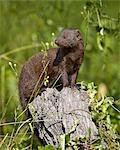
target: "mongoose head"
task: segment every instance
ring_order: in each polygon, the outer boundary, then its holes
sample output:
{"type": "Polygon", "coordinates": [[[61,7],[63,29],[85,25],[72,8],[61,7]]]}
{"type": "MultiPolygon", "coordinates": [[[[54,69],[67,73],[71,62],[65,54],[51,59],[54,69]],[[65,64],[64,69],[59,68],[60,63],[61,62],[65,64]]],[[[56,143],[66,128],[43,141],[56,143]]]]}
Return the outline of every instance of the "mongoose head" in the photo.
{"type": "Polygon", "coordinates": [[[79,42],[83,41],[82,40],[82,39],[79,29],[64,29],[59,35],[56,39],[55,42],[55,44],[59,46],[59,47],[72,48],[78,46],[79,42]]]}

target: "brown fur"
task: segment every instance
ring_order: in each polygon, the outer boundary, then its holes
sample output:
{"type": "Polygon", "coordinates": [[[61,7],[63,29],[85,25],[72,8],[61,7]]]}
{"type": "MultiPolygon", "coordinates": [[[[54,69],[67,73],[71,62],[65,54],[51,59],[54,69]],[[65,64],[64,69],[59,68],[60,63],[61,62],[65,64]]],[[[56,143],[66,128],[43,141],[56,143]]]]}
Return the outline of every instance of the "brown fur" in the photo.
{"type": "Polygon", "coordinates": [[[80,33],[78,29],[66,29],[61,32],[59,36],[55,41],[55,42],[58,46],[58,48],[53,48],[48,50],[47,55],[46,57],[45,54],[41,52],[33,56],[24,64],[20,75],[19,84],[19,91],[21,102],[23,109],[25,109],[27,105],[30,100],[30,96],[32,98],[38,95],[34,93],[38,92],[39,94],[40,86],[42,90],[46,87],[43,84],[44,77],[46,76],[46,72],[49,77],[49,80],[48,87],[52,87],[53,86],[60,90],[64,87],[69,86],[73,87],[75,85],[79,69],[81,64],[83,60],[84,50],[83,41],[80,33]],[[44,73],[43,71],[47,63],[48,65],[46,70],[44,73]],[[36,90],[34,92],[35,87],[36,86],[36,90]],[[37,87],[36,85],[38,83],[37,87]]]}

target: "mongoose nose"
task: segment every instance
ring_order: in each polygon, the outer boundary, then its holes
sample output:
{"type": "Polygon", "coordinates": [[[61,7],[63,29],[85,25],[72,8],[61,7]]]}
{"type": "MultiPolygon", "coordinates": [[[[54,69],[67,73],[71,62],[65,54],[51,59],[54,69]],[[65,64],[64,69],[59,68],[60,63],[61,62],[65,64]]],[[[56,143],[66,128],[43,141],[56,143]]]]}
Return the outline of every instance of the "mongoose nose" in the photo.
{"type": "Polygon", "coordinates": [[[55,44],[59,45],[58,44],[58,40],[55,40],[55,44]]]}

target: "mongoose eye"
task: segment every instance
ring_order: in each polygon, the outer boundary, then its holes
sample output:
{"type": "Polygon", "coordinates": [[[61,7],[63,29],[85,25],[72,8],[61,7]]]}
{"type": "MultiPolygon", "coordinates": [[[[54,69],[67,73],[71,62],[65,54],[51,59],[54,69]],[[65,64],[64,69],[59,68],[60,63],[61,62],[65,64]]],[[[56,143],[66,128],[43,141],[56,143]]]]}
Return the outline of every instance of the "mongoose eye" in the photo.
{"type": "Polygon", "coordinates": [[[65,39],[66,38],[64,34],[63,38],[65,39]]]}

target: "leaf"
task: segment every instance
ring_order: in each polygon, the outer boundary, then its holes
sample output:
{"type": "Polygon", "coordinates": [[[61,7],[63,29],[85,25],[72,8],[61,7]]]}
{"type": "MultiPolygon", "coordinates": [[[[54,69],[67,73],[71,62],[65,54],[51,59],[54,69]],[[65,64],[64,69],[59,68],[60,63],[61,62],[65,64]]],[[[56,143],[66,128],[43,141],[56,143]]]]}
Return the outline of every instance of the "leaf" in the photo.
{"type": "Polygon", "coordinates": [[[61,150],[65,150],[65,136],[67,135],[64,134],[60,136],[60,144],[61,150]]]}

